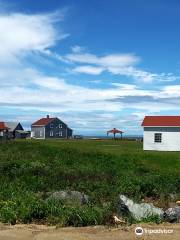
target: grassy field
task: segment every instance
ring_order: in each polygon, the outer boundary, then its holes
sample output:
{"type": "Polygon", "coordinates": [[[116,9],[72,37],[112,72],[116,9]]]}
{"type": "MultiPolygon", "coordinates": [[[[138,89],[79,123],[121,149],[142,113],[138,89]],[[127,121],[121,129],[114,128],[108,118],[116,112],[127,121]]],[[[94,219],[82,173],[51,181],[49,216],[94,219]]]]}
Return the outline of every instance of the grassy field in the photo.
{"type": "Polygon", "coordinates": [[[144,152],[142,149],[142,143],[133,141],[93,140],[51,140],[45,140],[41,141],[31,140],[24,140],[22,141],[12,141],[0,144],[0,221],[13,223],[18,222],[28,222],[37,221],[65,226],[70,225],[81,226],[97,224],[103,224],[109,215],[116,210],[116,205],[118,194],[124,194],[140,202],[142,198],[149,198],[157,200],[158,204],[162,207],[168,204],[170,194],[180,194],[180,152],[144,152]],[[60,191],[61,190],[74,190],[82,192],[90,196],[91,200],[89,204],[81,206],[57,201],[44,201],[48,192],[60,191]]]}

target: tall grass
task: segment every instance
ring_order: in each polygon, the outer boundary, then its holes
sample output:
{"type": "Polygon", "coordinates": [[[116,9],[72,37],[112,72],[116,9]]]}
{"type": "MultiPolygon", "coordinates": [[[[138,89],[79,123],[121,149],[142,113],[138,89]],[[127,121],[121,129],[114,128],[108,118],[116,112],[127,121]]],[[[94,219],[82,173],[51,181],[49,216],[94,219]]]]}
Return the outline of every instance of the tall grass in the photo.
{"type": "Polygon", "coordinates": [[[145,197],[149,197],[159,199],[168,199],[170,194],[179,194],[180,178],[180,153],[151,152],[143,152],[141,143],[121,141],[90,141],[86,140],[76,141],[28,141],[14,141],[4,144],[0,144],[0,221],[13,223],[18,222],[42,221],[46,223],[59,224],[63,226],[71,225],[80,226],[105,223],[107,217],[116,210],[116,205],[118,194],[124,194],[138,201],[145,197]],[[59,191],[61,190],[74,190],[82,192],[90,196],[90,203],[86,205],[80,206],[73,204],[70,205],[65,202],[51,202],[45,201],[48,192],[59,191]]]}

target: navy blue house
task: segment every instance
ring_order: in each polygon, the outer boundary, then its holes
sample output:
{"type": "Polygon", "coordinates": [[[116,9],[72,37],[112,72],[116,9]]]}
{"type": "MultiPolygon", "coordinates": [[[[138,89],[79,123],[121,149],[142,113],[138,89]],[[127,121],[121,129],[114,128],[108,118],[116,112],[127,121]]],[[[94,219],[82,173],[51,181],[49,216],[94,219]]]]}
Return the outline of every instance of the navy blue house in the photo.
{"type": "Polygon", "coordinates": [[[60,138],[64,139],[71,138],[72,136],[72,129],[69,128],[64,122],[57,118],[50,118],[48,114],[46,118],[43,118],[35,122],[31,125],[31,137],[34,138],[40,139],[53,138],[60,138]]]}

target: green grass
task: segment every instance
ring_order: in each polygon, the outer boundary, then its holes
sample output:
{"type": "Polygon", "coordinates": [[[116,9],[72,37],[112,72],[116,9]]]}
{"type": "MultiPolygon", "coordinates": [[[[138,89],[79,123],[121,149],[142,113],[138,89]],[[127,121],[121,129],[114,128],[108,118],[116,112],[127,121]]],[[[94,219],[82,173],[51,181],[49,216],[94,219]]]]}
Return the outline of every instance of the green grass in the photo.
{"type": "Polygon", "coordinates": [[[86,140],[79,140],[75,141],[71,140],[48,140],[46,141],[24,140],[22,141],[11,141],[6,144],[0,144],[0,221],[13,223],[18,221],[23,222],[41,221],[54,224],[59,224],[63,226],[72,225],[79,225],[104,224],[108,215],[116,210],[117,194],[124,194],[139,202],[142,198],[148,197],[159,199],[162,206],[165,199],[167,204],[170,194],[180,194],[180,152],[146,152],[142,150],[142,143],[131,141],[124,141],[102,140],[98,141],[86,140]],[[90,196],[91,201],[88,205],[80,206],[72,205],[62,202],[55,202],[53,203],[44,201],[47,192],[59,191],[60,190],[74,190],[83,192],[90,196]]]}

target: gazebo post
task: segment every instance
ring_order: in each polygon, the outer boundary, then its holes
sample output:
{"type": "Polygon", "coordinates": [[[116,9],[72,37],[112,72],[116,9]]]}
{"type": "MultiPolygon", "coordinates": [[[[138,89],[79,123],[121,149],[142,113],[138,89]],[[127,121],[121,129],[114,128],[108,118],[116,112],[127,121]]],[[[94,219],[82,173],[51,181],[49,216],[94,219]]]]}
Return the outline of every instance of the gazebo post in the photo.
{"type": "Polygon", "coordinates": [[[111,130],[107,131],[107,135],[108,137],[109,133],[111,133],[113,134],[113,138],[115,141],[116,137],[116,133],[120,133],[121,137],[122,140],[122,134],[123,132],[115,128],[114,128],[111,130]]]}

